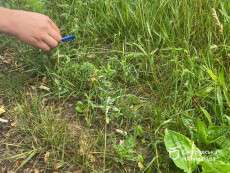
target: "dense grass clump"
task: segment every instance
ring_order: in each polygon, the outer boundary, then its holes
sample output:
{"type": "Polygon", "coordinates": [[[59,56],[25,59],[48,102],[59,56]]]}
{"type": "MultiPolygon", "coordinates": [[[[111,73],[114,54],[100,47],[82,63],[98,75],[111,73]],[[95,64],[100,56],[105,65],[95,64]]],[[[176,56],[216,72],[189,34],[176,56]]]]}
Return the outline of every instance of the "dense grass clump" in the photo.
{"type": "MultiPolygon", "coordinates": [[[[228,173],[230,165],[229,149],[230,109],[229,83],[230,61],[230,3],[226,0],[113,0],[91,0],[87,1],[79,0],[22,0],[3,4],[17,8],[36,11],[49,15],[60,27],[63,35],[71,33],[77,36],[77,40],[68,44],[61,44],[58,48],[47,55],[23,45],[15,43],[11,40],[5,42],[4,47],[18,47],[15,56],[23,67],[23,74],[29,76],[31,80],[23,87],[21,83],[13,83],[21,88],[20,97],[15,97],[15,102],[9,108],[17,103],[19,110],[9,116],[18,123],[11,133],[20,135],[25,140],[20,143],[20,150],[12,154],[5,152],[9,161],[14,161],[18,159],[22,162],[20,169],[31,165],[40,167],[44,170],[74,171],[79,170],[87,172],[192,172],[200,173],[204,172],[216,173],[215,170],[228,173]],[[49,156],[49,162],[39,162],[44,155],[49,156]],[[34,93],[38,95],[35,100],[26,98],[34,93]],[[22,152],[27,154],[16,157],[12,156],[22,152]]],[[[6,138],[3,147],[7,142],[12,143],[11,139],[6,138]]],[[[0,70],[0,78],[5,79],[6,75],[2,76],[0,70]]],[[[5,49],[0,47],[0,55],[5,49]]],[[[0,83],[0,90],[5,89],[0,83]]],[[[2,82],[7,85],[7,80],[2,82]]]]}

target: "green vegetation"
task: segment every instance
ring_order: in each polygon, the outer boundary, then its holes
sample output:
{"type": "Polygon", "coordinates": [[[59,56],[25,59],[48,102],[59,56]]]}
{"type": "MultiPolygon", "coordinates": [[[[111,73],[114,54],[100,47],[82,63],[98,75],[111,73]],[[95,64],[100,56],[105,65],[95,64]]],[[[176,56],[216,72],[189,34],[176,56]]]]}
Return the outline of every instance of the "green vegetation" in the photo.
{"type": "Polygon", "coordinates": [[[11,0],[1,5],[9,7],[35,11],[45,13],[55,20],[61,28],[63,34],[74,33],[78,39],[73,43],[61,44],[58,48],[47,54],[17,42],[13,39],[1,36],[0,43],[0,95],[7,110],[3,117],[11,120],[10,127],[0,137],[0,165],[11,170],[39,169],[44,171],[117,172],[145,172],[178,173],[182,172],[193,173],[230,173],[230,79],[230,2],[226,0],[90,0],[11,0]],[[8,58],[7,62],[1,60],[8,58]]]}

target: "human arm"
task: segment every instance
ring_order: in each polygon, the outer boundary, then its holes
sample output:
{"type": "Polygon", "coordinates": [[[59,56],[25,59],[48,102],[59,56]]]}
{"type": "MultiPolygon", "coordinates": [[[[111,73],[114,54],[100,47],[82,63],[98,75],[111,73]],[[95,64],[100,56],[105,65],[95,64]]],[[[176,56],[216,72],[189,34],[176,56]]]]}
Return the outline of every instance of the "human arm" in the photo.
{"type": "Polygon", "coordinates": [[[61,39],[61,36],[59,28],[56,25],[49,17],[39,13],[17,10],[8,9],[0,7],[0,32],[10,35],[14,36],[20,40],[35,47],[39,48],[45,51],[49,51],[54,48],[57,47],[61,39]]]}

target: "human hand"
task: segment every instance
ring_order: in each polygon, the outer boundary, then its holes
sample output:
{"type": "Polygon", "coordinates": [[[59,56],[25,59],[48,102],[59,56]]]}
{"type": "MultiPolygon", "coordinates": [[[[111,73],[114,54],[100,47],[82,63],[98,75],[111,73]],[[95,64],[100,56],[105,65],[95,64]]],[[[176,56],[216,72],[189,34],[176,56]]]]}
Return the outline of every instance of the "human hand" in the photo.
{"type": "Polygon", "coordinates": [[[16,37],[22,41],[33,46],[41,49],[45,51],[49,51],[54,48],[57,47],[61,39],[61,36],[59,28],[56,25],[49,17],[42,14],[37,13],[18,10],[13,10],[2,8],[0,8],[0,31],[16,37]]]}

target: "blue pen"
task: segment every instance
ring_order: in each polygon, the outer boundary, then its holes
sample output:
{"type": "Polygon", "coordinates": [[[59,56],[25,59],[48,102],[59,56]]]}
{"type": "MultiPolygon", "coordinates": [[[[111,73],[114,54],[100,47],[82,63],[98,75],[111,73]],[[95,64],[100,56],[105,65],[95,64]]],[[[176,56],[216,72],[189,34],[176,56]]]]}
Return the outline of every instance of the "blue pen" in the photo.
{"type": "Polygon", "coordinates": [[[73,35],[67,35],[65,36],[61,39],[61,42],[65,43],[63,42],[69,42],[75,40],[77,38],[73,35]]]}

